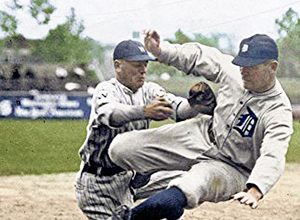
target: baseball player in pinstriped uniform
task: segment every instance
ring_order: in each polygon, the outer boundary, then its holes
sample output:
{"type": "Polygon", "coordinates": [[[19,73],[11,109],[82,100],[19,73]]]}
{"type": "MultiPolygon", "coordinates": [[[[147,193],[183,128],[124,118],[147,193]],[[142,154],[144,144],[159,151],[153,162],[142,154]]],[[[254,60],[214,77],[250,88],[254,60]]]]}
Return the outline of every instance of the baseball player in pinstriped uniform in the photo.
{"type": "Polygon", "coordinates": [[[214,111],[213,117],[203,115],[186,121],[145,131],[135,131],[120,135],[111,144],[109,150],[110,158],[118,165],[125,169],[133,169],[140,173],[167,169],[188,170],[186,173],[170,182],[169,188],[151,197],[131,210],[126,210],[126,216],[119,219],[141,220],[153,220],[165,218],[170,219],[175,219],[183,213],[185,208],[193,208],[206,201],[217,202],[232,199],[256,209],[261,198],[268,193],[283,173],[285,162],[285,157],[293,130],[292,125],[292,111],[290,102],[275,76],[278,65],[278,50],[275,42],[269,36],[258,34],[245,39],[241,42],[238,54],[233,60],[232,56],[223,54],[216,49],[196,43],[189,43],[181,45],[164,43],[160,44],[160,38],[156,31],[145,31],[145,46],[160,62],[174,66],[188,74],[201,76],[220,85],[217,95],[217,105],[214,111]],[[139,140],[137,145],[130,140],[134,139],[139,140]],[[132,143],[129,148],[128,142],[132,143]]]}
{"type": "MultiPolygon", "coordinates": [[[[79,152],[82,161],[80,169],[77,175],[76,186],[75,188],[77,201],[80,208],[89,219],[108,219],[116,208],[123,204],[130,206],[132,205],[132,193],[130,188],[130,184],[133,176],[133,171],[126,171],[112,163],[107,153],[110,143],[118,134],[134,130],[140,130],[149,128],[150,120],[163,120],[170,117],[176,120],[183,120],[195,116],[202,109],[201,105],[190,106],[187,100],[181,97],[177,97],[165,91],[162,87],[157,84],[145,81],[148,61],[153,61],[146,51],[143,45],[137,41],[127,40],[120,43],[116,46],[113,56],[116,77],[98,84],[93,95],[91,113],[89,123],[87,127],[87,137],[79,152]]],[[[138,140],[133,138],[133,142],[138,140]]]]}

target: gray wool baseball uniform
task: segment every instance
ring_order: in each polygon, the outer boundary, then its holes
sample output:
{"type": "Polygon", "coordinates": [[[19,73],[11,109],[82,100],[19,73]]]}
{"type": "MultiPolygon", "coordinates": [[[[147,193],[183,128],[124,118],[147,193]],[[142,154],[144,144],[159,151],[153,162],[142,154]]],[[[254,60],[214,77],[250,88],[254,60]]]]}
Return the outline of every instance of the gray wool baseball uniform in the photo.
{"type": "Polygon", "coordinates": [[[114,162],[125,169],[134,169],[141,173],[150,171],[182,169],[190,171],[171,182],[169,186],[176,186],[181,189],[186,196],[188,201],[187,208],[192,208],[205,201],[217,202],[227,200],[234,194],[245,189],[254,183],[264,195],[273,187],[283,173],[285,164],[285,157],[293,130],[292,125],[292,110],[290,102],[277,79],[275,86],[268,91],[261,93],[250,92],[244,88],[241,74],[238,66],[232,64],[233,57],[222,53],[216,49],[196,43],[189,43],[182,45],[163,43],[161,47],[161,53],[157,60],[163,63],[174,66],[188,74],[206,77],[204,78],[220,85],[216,95],[217,103],[213,117],[202,115],[196,118],[146,131],[135,131],[120,135],[111,143],[109,154],[114,162]],[[140,142],[131,142],[130,148],[121,147],[128,144],[134,136],[140,142]]]}
{"type": "MultiPolygon", "coordinates": [[[[186,98],[178,97],[166,92],[162,87],[155,83],[147,82],[134,93],[114,78],[107,81],[99,83],[95,90],[92,100],[91,114],[87,129],[87,137],[79,152],[82,161],[80,170],[77,175],[76,186],[76,196],[79,206],[89,219],[106,219],[112,214],[112,210],[121,205],[132,206],[132,193],[129,187],[130,182],[133,175],[133,171],[121,171],[117,169],[117,174],[113,174],[115,165],[110,160],[107,154],[108,147],[113,139],[119,134],[130,131],[136,130],[149,129],[150,119],[144,118],[143,107],[153,101],[157,96],[164,97],[171,104],[174,111],[173,119],[179,117],[183,118],[187,116],[185,112],[185,107],[187,103],[186,98]],[[86,167],[97,167],[91,173],[86,167]]],[[[152,190],[158,190],[160,186],[154,184],[152,190]]],[[[161,178],[161,184],[165,184],[161,178]]]]}

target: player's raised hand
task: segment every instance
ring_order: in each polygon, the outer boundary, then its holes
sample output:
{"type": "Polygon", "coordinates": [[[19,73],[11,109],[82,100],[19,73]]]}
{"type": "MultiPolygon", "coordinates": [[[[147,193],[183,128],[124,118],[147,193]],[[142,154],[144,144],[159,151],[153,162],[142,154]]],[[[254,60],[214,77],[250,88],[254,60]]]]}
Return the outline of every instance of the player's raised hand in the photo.
{"type": "Polygon", "coordinates": [[[159,120],[163,120],[167,119],[173,114],[173,110],[171,106],[163,97],[160,97],[158,98],[149,104],[144,107],[144,111],[145,117],[151,119],[159,121],[159,120]]]}
{"type": "Polygon", "coordinates": [[[160,43],[160,37],[158,33],[154,30],[145,30],[144,33],[145,37],[144,38],[144,44],[146,49],[150,52],[156,57],[158,57],[159,56],[161,52],[160,43]]]}

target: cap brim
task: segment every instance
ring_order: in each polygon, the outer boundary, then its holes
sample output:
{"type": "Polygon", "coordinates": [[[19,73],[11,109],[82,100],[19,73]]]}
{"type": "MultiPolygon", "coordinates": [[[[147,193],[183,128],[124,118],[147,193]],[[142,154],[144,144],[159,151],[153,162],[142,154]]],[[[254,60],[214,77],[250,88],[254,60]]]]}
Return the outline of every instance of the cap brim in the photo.
{"type": "Polygon", "coordinates": [[[237,56],[232,60],[232,63],[238,66],[243,67],[248,67],[258,65],[264,63],[268,60],[270,60],[265,58],[263,59],[251,58],[247,57],[237,56]]]}
{"type": "Polygon", "coordinates": [[[125,58],[123,58],[124,60],[131,61],[156,61],[156,58],[151,57],[148,55],[136,55],[138,56],[133,56],[125,58]]]}

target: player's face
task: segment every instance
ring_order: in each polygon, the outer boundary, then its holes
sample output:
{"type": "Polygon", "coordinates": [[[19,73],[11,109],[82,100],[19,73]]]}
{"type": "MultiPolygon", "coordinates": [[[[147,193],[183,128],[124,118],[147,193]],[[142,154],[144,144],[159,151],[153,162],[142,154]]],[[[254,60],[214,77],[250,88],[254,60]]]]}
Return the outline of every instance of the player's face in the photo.
{"type": "Polygon", "coordinates": [[[145,81],[147,70],[148,61],[134,61],[116,60],[115,63],[116,76],[119,81],[124,85],[129,88],[134,92],[135,92],[141,87],[142,87],[145,81]]]}
{"type": "Polygon", "coordinates": [[[240,68],[244,85],[244,88],[250,91],[258,92],[262,92],[266,91],[271,88],[274,84],[275,77],[275,73],[277,66],[277,62],[275,61],[268,61],[265,63],[254,66],[248,67],[242,67],[240,68]]]}

